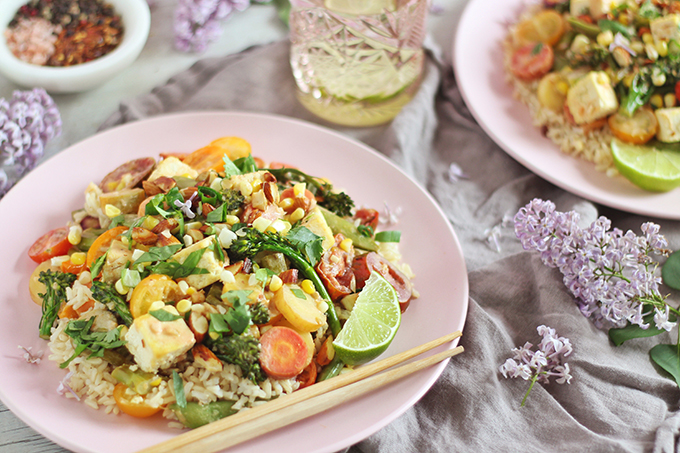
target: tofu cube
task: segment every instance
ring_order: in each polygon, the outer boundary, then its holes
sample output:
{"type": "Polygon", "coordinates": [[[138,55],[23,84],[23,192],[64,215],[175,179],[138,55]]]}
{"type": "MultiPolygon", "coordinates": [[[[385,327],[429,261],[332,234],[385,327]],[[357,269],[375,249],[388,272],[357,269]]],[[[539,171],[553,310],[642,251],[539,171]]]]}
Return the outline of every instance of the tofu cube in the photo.
{"type": "Polygon", "coordinates": [[[593,71],[577,81],[568,91],[566,103],[569,110],[573,117],[577,125],[586,124],[607,116],[613,113],[618,109],[619,105],[617,98],[609,77],[604,71],[593,71]]]}
{"type": "Polygon", "coordinates": [[[611,12],[614,7],[620,5],[624,0],[590,0],[589,3],[590,15],[595,18],[599,18],[611,12]]]}
{"type": "Polygon", "coordinates": [[[188,165],[184,163],[176,157],[171,156],[162,160],[157,166],[147,180],[152,181],[162,176],[171,178],[175,176],[182,176],[195,179],[198,176],[198,172],[188,165]]]}
{"type": "Polygon", "coordinates": [[[571,0],[570,5],[570,14],[573,16],[577,16],[589,13],[590,7],[590,0],[571,0]]]}
{"type": "Polygon", "coordinates": [[[654,19],[650,21],[650,30],[655,42],[663,40],[667,41],[680,39],[680,14],[668,14],[668,15],[654,19]]]}
{"type": "Polygon", "coordinates": [[[322,246],[325,251],[335,244],[335,239],[332,230],[328,225],[320,209],[316,205],[301,222],[301,226],[305,226],[313,233],[323,238],[322,246]]]}
{"type": "MultiPolygon", "coordinates": [[[[201,274],[193,274],[183,279],[191,286],[197,289],[201,289],[219,280],[219,278],[224,268],[225,263],[218,260],[212,249],[207,249],[203,254],[196,267],[205,269],[209,272],[201,274]]],[[[215,240],[215,236],[209,236],[194,244],[177,252],[172,258],[180,263],[184,263],[188,256],[195,251],[211,247],[215,240]]]]}
{"type": "Polygon", "coordinates": [[[680,107],[674,107],[672,108],[665,108],[657,109],[655,112],[659,127],[657,133],[657,139],[663,142],[670,143],[680,141],[680,107]]]}
{"type": "Polygon", "coordinates": [[[125,336],[127,347],[134,357],[137,363],[143,371],[152,372],[172,366],[178,358],[190,350],[195,343],[195,336],[182,318],[171,321],[161,321],[152,315],[147,313],[135,319],[125,336]]]}

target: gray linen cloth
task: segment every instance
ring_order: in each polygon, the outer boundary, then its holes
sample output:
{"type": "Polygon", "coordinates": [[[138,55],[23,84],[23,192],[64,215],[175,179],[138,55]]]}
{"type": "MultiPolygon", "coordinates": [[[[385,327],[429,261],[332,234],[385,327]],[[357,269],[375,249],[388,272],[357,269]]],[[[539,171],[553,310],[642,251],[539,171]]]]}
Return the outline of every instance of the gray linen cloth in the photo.
{"type": "Polygon", "coordinates": [[[523,251],[507,221],[501,229],[499,248],[489,242],[484,232],[498,225],[535,197],[552,200],[560,211],[577,210],[585,226],[602,214],[612,219],[613,226],[638,233],[640,224],[651,219],[659,223],[673,250],[680,247],[680,226],[677,222],[645,218],[598,206],[551,185],[519,165],[496,145],[473,120],[456,87],[452,69],[431,53],[426,77],[418,95],[393,122],[385,126],[359,129],[336,127],[318,120],[296,102],[289,66],[287,42],[277,42],[218,59],[205,59],[148,94],[124,103],[102,128],[168,112],[220,109],[275,113],[323,124],[358,139],[384,153],[433,194],[449,218],[461,242],[469,272],[470,292],[469,311],[461,343],[467,352],[451,360],[439,380],[416,405],[383,429],[347,450],[352,453],[441,452],[457,451],[674,452],[680,427],[679,390],[673,379],[658,374],[647,353],[654,344],[675,341],[669,335],[631,341],[617,348],[577,310],[573,297],[566,291],[558,271],[544,266],[535,254],[523,251]],[[519,406],[529,382],[519,379],[504,379],[498,370],[514,346],[540,341],[535,328],[544,323],[572,341],[575,350],[568,360],[574,377],[570,384],[535,385],[524,408],[519,406]],[[456,181],[447,174],[452,162],[461,168],[465,177],[456,181]]]}

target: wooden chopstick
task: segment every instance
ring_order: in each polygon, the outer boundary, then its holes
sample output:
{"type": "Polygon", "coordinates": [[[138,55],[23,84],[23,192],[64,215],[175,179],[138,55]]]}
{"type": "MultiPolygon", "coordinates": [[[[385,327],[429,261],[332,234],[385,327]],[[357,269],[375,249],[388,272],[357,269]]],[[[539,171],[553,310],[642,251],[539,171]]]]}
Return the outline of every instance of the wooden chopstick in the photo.
{"type": "Polygon", "coordinates": [[[379,375],[373,375],[406,361],[429,350],[460,337],[461,333],[457,331],[401,353],[359,368],[353,371],[313,385],[253,408],[241,412],[177,436],[141,451],[145,453],[156,453],[172,451],[207,453],[222,450],[329,409],[403,377],[454,356],[464,351],[461,346],[404,365],[379,375]]]}

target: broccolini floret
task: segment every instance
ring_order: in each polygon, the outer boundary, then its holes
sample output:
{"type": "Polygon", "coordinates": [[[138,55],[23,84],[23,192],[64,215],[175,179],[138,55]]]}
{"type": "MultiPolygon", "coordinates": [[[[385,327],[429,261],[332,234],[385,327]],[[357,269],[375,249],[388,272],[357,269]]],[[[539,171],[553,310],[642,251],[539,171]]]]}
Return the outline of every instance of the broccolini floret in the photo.
{"type": "Polygon", "coordinates": [[[249,309],[250,317],[253,324],[258,325],[266,324],[270,320],[269,309],[263,304],[259,302],[255,304],[250,306],[249,309]]]}
{"type": "Polygon", "coordinates": [[[261,367],[259,360],[260,353],[259,342],[256,338],[248,335],[228,335],[209,342],[207,345],[212,352],[222,361],[239,366],[241,368],[244,377],[251,380],[255,383],[261,382],[267,378],[266,374],[261,367]]]}
{"type": "Polygon", "coordinates": [[[303,275],[314,283],[315,288],[322,298],[327,301],[329,308],[326,313],[328,320],[329,327],[334,335],[338,334],[341,328],[340,323],[329,295],[323,283],[318,275],[312,265],[300,250],[289,240],[279,234],[268,232],[263,232],[251,227],[245,227],[238,230],[236,239],[232,241],[229,252],[239,258],[252,257],[262,251],[267,251],[280,252],[287,256],[303,275]]]}
{"type": "Polygon", "coordinates": [[[46,290],[44,294],[38,294],[42,299],[42,314],[39,326],[39,335],[45,339],[49,338],[51,333],[51,329],[55,322],[62,304],[67,301],[66,289],[70,287],[77,278],[75,274],[56,271],[48,270],[39,273],[39,282],[45,285],[46,290]]]}
{"type": "Polygon", "coordinates": [[[133,318],[131,314],[127,303],[112,286],[100,281],[94,281],[92,284],[92,294],[94,299],[106,305],[119,316],[125,325],[129,327],[133,323],[133,318]]]}

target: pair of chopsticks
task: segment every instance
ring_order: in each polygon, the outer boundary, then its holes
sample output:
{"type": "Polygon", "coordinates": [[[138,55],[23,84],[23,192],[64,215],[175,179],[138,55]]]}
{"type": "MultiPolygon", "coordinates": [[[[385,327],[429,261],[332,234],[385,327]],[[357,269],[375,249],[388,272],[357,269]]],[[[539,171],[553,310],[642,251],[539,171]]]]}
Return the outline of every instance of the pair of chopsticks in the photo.
{"type": "Polygon", "coordinates": [[[461,332],[457,331],[388,358],[358,368],[353,371],[310,386],[290,394],[195,429],[143,450],[139,453],[157,453],[173,451],[207,453],[220,451],[327,410],[423,369],[463,352],[463,347],[459,346],[398,367],[381,374],[376,374],[462,336],[461,332]]]}

